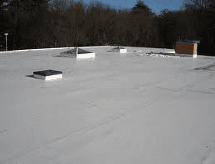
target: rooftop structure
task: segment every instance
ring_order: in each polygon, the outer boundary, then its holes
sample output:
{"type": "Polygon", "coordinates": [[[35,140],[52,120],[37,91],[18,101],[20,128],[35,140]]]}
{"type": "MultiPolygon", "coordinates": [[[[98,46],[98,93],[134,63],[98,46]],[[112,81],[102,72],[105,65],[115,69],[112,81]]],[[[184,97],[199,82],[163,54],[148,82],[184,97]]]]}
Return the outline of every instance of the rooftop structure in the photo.
{"type": "Polygon", "coordinates": [[[46,80],[50,80],[61,79],[62,77],[62,73],[61,71],[57,71],[49,69],[50,70],[46,70],[33,72],[35,78],[40,79],[46,80]]]}
{"type": "Polygon", "coordinates": [[[66,51],[59,53],[61,54],[57,56],[60,57],[65,57],[76,58],[80,59],[89,58],[95,58],[95,53],[88,51],[85,50],[77,47],[76,48],[66,51]]]}
{"type": "Polygon", "coordinates": [[[195,58],[197,57],[197,53],[198,43],[200,43],[200,41],[198,40],[183,40],[185,41],[179,40],[180,41],[176,42],[176,45],[175,52],[181,54],[188,54],[193,55],[194,59],[195,58]]]}
{"type": "Polygon", "coordinates": [[[113,48],[113,52],[127,53],[127,49],[119,46],[115,48],[113,48]]]}

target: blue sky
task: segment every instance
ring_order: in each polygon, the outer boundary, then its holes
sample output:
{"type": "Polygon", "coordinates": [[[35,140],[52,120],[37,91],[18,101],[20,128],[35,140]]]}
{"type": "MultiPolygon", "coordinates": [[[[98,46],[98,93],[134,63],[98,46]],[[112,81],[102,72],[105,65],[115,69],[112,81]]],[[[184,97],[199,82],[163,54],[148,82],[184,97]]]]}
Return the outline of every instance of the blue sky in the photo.
{"type": "MultiPolygon", "coordinates": [[[[156,14],[160,14],[161,11],[165,9],[172,10],[172,11],[183,10],[186,2],[187,5],[188,3],[192,4],[194,3],[190,0],[141,0],[156,14]]],[[[91,2],[100,2],[103,4],[112,8],[121,9],[130,9],[134,7],[138,0],[62,0],[65,2],[69,4],[73,1],[74,2],[82,1],[84,4],[88,6],[90,3],[91,2]]],[[[53,0],[51,0],[52,3],[53,0]]]]}
{"type": "MultiPolygon", "coordinates": [[[[166,9],[164,8],[171,10],[179,10],[185,0],[142,0],[154,13],[159,14],[161,10],[166,9]]],[[[97,0],[97,1],[95,0],[95,2],[101,2],[110,6],[111,7],[119,9],[120,8],[124,8],[131,9],[136,4],[137,0],[97,0]]],[[[91,0],[83,0],[85,4],[89,4],[91,0]]],[[[190,0],[186,0],[187,2],[191,2],[190,0]]]]}

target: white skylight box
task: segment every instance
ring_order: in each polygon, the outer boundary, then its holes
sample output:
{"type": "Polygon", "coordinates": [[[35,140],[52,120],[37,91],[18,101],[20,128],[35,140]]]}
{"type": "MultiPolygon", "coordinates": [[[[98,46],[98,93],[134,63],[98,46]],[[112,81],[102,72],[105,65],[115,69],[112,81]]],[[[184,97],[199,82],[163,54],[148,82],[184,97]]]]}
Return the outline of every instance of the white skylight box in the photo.
{"type": "Polygon", "coordinates": [[[127,53],[127,49],[122,47],[119,47],[119,46],[115,48],[114,47],[113,52],[127,53]]]}
{"type": "Polygon", "coordinates": [[[48,69],[50,70],[45,70],[41,71],[33,72],[34,77],[38,79],[46,80],[47,81],[51,80],[60,79],[62,78],[62,73],[63,72],[54,70],[48,69]]]}

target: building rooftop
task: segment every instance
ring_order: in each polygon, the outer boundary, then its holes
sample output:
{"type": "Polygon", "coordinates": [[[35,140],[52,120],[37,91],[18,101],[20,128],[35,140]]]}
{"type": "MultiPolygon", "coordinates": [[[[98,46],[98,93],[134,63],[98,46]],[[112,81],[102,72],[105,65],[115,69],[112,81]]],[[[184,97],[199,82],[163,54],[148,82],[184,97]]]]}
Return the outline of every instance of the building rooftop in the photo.
{"type": "Polygon", "coordinates": [[[64,58],[54,57],[67,49],[34,50],[28,51],[0,52],[0,139],[0,164],[47,164],[60,163],[65,164],[69,163],[98,164],[108,163],[115,164],[122,164],[141,163],[154,164],[203,163],[213,161],[214,147],[215,90],[214,83],[215,57],[200,56],[196,59],[185,57],[168,57],[164,55],[148,55],[149,51],[155,53],[173,51],[165,49],[135,47],[126,47],[128,53],[124,54],[108,52],[114,47],[85,47],[84,49],[97,53],[95,59],[78,60],[74,58],[64,58]],[[62,79],[54,81],[46,81],[33,78],[32,72],[49,69],[63,71],[62,79]]]}

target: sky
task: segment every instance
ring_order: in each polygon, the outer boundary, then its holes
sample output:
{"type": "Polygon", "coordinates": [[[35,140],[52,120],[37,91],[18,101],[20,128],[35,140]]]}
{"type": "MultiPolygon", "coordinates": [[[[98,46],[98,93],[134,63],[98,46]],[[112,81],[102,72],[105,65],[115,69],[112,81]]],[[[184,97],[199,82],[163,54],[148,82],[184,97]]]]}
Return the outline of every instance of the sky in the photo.
{"type": "MultiPolygon", "coordinates": [[[[185,4],[195,4],[190,0],[141,0],[156,14],[161,14],[161,11],[165,9],[166,9],[170,11],[174,11],[185,10],[185,4]]],[[[139,0],[74,0],[74,2],[82,1],[84,4],[88,6],[90,3],[91,2],[97,2],[101,3],[106,7],[110,6],[111,8],[120,9],[127,9],[129,10],[133,8],[137,2],[139,0]]],[[[69,4],[73,0],[63,0],[69,4]]],[[[52,2],[54,0],[50,1],[52,2]]]]}
{"type": "MultiPolygon", "coordinates": [[[[144,2],[154,13],[159,14],[161,10],[165,9],[174,10],[179,10],[182,5],[184,0],[144,0],[144,2]]],[[[130,9],[135,6],[135,5],[137,1],[135,0],[102,0],[100,1],[94,1],[97,2],[102,2],[104,4],[110,5],[110,7],[113,7],[118,9],[122,8],[121,9],[125,8],[130,9]]],[[[88,3],[92,0],[84,0],[85,3],[90,4],[88,3]]],[[[186,1],[191,3],[191,0],[186,1]]]]}

